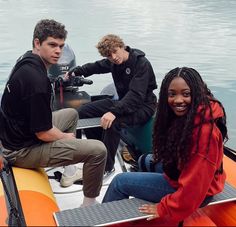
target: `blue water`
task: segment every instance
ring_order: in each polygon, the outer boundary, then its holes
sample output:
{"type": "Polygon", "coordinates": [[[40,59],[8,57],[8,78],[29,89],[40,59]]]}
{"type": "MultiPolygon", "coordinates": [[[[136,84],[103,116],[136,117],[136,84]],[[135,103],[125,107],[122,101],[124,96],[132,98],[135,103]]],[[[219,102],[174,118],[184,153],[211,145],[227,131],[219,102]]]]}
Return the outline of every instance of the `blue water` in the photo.
{"type": "MultiPolygon", "coordinates": [[[[128,45],[141,49],[146,53],[153,66],[159,86],[165,73],[177,66],[186,66],[193,67],[198,70],[218,99],[222,101],[225,106],[228,117],[228,126],[230,139],[227,144],[236,150],[236,122],[234,118],[236,114],[236,104],[234,100],[236,96],[236,10],[236,0],[230,0],[118,0],[49,0],[0,0],[0,92],[2,92],[5,82],[16,59],[27,50],[31,48],[33,29],[37,21],[43,18],[53,18],[65,24],[69,33],[67,41],[74,50],[77,58],[77,65],[100,59],[95,46],[100,38],[107,33],[114,33],[120,35],[128,45]]],[[[110,75],[101,76],[95,75],[91,77],[95,83],[90,86],[86,85],[82,88],[91,94],[97,94],[106,85],[112,81],[110,75]]]]}

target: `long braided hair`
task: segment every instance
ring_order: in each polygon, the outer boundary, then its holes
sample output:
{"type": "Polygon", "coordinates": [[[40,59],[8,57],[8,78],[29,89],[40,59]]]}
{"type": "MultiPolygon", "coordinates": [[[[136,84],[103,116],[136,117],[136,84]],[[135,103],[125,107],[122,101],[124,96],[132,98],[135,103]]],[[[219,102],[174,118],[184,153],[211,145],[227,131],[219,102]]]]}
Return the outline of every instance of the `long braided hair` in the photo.
{"type": "MultiPolygon", "coordinates": [[[[210,119],[211,129],[208,141],[208,146],[207,150],[209,150],[210,140],[212,133],[214,121],[210,101],[213,100],[217,101],[222,107],[224,112],[224,109],[220,102],[216,100],[211,92],[207,87],[200,75],[195,69],[186,67],[179,68],[177,67],[166,74],[162,82],[159,95],[159,99],[157,107],[156,118],[154,125],[153,144],[153,154],[154,162],[162,161],[163,165],[174,162],[178,165],[180,161],[182,164],[186,163],[189,157],[189,148],[193,130],[196,125],[194,125],[194,120],[197,113],[199,115],[200,121],[198,125],[197,138],[197,144],[196,151],[197,153],[200,145],[199,140],[202,126],[205,120],[205,114],[208,108],[210,111],[210,119]],[[188,113],[184,116],[176,116],[169,106],[168,101],[168,89],[171,82],[175,77],[182,77],[190,88],[191,96],[191,102],[188,113]],[[200,113],[198,109],[200,104],[202,107],[200,113]]],[[[220,122],[221,131],[224,139],[227,139],[226,114],[225,116],[220,122]]]]}

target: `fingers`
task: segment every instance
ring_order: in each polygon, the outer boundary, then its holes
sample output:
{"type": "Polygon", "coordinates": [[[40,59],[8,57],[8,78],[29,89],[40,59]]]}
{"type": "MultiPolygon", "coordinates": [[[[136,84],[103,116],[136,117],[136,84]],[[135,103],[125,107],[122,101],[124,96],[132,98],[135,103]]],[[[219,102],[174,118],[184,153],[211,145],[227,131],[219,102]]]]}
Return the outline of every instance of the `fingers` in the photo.
{"type": "Polygon", "coordinates": [[[160,216],[155,215],[153,215],[149,217],[145,220],[149,221],[159,217],[160,216]]]}
{"type": "Polygon", "coordinates": [[[66,72],[66,74],[64,75],[64,79],[66,82],[69,78],[70,77],[68,72],[66,72]]]}
{"type": "Polygon", "coordinates": [[[64,138],[70,139],[75,138],[75,134],[73,133],[62,133],[64,134],[64,138]]]}
{"type": "Polygon", "coordinates": [[[152,208],[151,205],[145,204],[143,204],[140,208],[139,206],[139,211],[143,213],[152,214],[153,214],[152,208]]]}
{"type": "Polygon", "coordinates": [[[75,67],[71,67],[68,72],[69,76],[72,76],[70,75],[75,76],[81,76],[84,74],[82,73],[83,72],[82,68],[81,66],[73,66],[75,67]],[[81,69],[82,71],[82,72],[81,73],[81,69]]]}
{"type": "Polygon", "coordinates": [[[110,128],[112,124],[113,121],[111,119],[109,122],[108,120],[107,127],[108,128],[110,128]]]}
{"type": "Polygon", "coordinates": [[[74,73],[76,70],[78,66],[73,66],[75,67],[70,68],[68,72],[68,74],[69,76],[74,74],[74,73]]]}
{"type": "Polygon", "coordinates": [[[104,114],[101,119],[101,127],[102,125],[103,129],[107,129],[111,127],[113,122],[115,119],[116,118],[115,115],[114,115],[110,112],[108,112],[104,114]]]}
{"type": "Polygon", "coordinates": [[[106,130],[106,129],[111,127],[112,123],[112,121],[107,119],[101,119],[101,124],[102,128],[106,130]]]}
{"type": "Polygon", "coordinates": [[[154,205],[150,204],[143,204],[140,208],[139,206],[139,211],[146,214],[150,214],[151,216],[147,218],[147,220],[151,220],[159,217],[158,213],[157,212],[157,208],[155,204],[154,205]]]}

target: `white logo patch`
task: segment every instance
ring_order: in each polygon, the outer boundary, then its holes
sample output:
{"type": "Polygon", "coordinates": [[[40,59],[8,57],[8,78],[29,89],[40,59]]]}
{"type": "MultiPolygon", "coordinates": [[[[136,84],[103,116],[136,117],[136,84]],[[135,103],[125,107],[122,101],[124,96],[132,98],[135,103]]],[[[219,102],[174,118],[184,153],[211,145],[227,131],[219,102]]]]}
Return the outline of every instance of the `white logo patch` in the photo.
{"type": "Polygon", "coordinates": [[[128,76],[131,72],[131,69],[130,68],[126,68],[126,73],[128,76]]]}

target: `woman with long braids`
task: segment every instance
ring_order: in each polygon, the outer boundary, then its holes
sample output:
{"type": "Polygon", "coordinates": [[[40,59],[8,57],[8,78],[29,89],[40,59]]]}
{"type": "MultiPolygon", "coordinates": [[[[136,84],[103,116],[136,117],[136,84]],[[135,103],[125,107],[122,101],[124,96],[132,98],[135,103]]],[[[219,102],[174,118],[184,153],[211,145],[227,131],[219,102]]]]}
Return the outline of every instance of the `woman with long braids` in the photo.
{"type": "Polygon", "coordinates": [[[224,140],[227,140],[226,114],[222,105],[213,95],[206,85],[197,71],[192,68],[185,67],[181,68],[176,68],[167,73],[162,82],[160,90],[155,122],[153,132],[153,154],[146,156],[140,156],[141,170],[146,172],[134,172],[122,173],[116,176],[111,183],[104,197],[103,202],[125,199],[131,196],[156,203],[154,205],[144,204],[139,208],[140,212],[153,215],[149,219],[161,217],[162,218],[174,221],[180,221],[192,214],[195,210],[206,202],[210,200],[212,196],[223,190],[226,176],[222,165],[224,140]]]}

